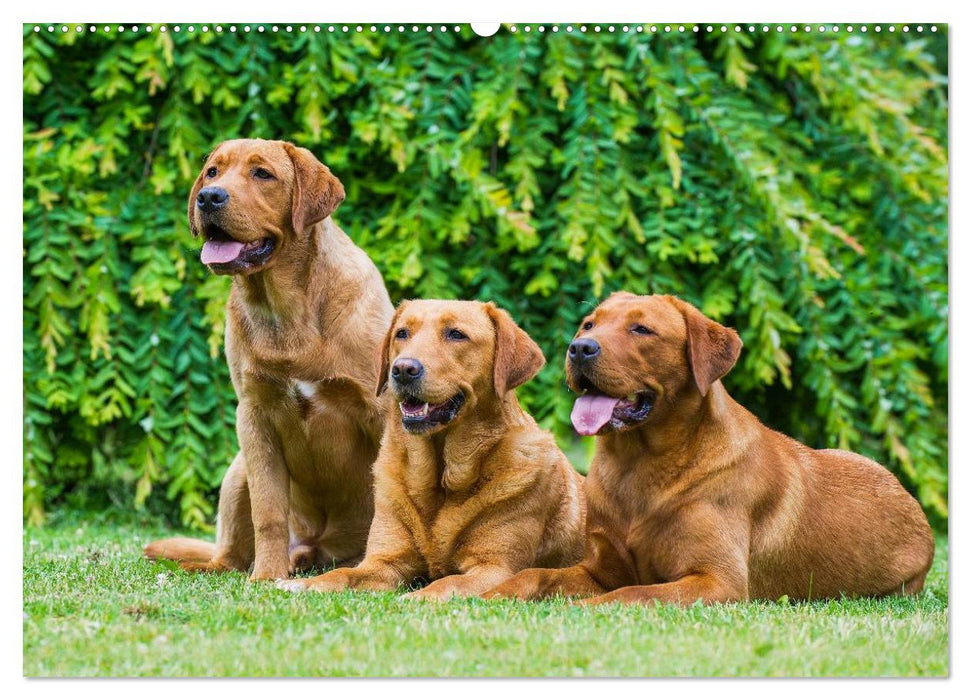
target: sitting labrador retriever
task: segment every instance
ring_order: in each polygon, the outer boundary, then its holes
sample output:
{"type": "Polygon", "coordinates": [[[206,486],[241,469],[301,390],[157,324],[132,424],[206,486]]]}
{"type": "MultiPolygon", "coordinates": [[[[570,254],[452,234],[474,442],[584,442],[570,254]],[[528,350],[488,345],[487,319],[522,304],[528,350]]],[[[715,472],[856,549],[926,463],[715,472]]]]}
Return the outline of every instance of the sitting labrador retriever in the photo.
{"type": "Polygon", "coordinates": [[[541,350],[506,312],[487,302],[421,300],[402,303],[396,312],[383,347],[378,394],[390,383],[392,392],[385,397],[386,426],[375,468],[375,512],[364,559],[357,567],[337,569],[314,578],[280,582],[281,589],[333,591],[348,589],[389,590],[421,578],[434,581],[410,597],[434,599],[480,594],[528,566],[564,566],[578,562],[582,553],[584,510],[582,479],[548,434],[520,407],[514,389],[534,376],[545,363],[541,350]]]}
{"type": "Polygon", "coordinates": [[[225,475],[220,492],[216,544],[181,537],[153,542],[144,549],[147,557],[174,559],[193,571],[250,570],[254,580],[286,578],[292,570],[355,560],[362,555],[373,510],[371,465],[377,453],[384,420],[372,390],[377,378],[373,362],[393,310],[378,269],[329,217],[345,196],[341,182],[307,150],[282,141],[236,140],[222,143],[210,155],[192,189],[187,206],[191,230],[205,239],[200,258],[214,273],[234,275],[227,308],[226,355],[238,401],[236,428],[241,449],[225,475]]]}
{"type": "Polygon", "coordinates": [[[730,397],[719,379],[733,367],[743,345],[735,332],[703,316],[696,308],[671,296],[639,296],[617,292],[586,318],[569,348],[566,365],[569,386],[579,394],[571,417],[581,435],[598,435],[596,452],[585,486],[589,511],[584,559],[579,565],[561,569],[534,569],[521,572],[486,595],[533,599],[552,595],[589,596],[587,604],[664,602],[685,604],[757,599],[809,599],[849,595],[881,595],[919,592],[932,561],[934,541],[922,509],[889,471],[866,457],[840,450],[814,450],[770,429],[730,397]]]}

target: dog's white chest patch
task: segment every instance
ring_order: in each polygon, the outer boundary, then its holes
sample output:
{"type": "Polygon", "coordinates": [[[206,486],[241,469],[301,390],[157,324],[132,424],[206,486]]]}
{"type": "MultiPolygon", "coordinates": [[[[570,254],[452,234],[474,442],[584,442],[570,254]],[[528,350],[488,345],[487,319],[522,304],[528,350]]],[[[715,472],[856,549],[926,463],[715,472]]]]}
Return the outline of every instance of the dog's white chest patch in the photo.
{"type": "Polygon", "coordinates": [[[318,388],[316,384],[312,382],[308,382],[300,380],[294,380],[291,388],[294,394],[297,398],[301,398],[307,401],[313,401],[317,394],[318,388]]]}

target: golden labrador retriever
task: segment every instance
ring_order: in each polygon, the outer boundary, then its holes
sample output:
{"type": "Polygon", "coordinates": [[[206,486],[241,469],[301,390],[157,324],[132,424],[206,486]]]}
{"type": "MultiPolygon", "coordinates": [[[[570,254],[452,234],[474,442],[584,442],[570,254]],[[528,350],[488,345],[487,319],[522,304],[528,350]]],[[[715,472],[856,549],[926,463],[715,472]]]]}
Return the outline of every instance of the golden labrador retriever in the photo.
{"type": "Polygon", "coordinates": [[[583,603],[710,602],[781,598],[809,599],[849,595],[881,595],[919,592],[932,561],[935,541],[921,508],[889,471],[866,457],[840,450],[814,450],[770,429],[731,398],[719,380],[734,366],[743,345],[735,332],[705,317],[694,307],[674,297],[616,293],[586,318],[569,349],[566,365],[569,386],[578,393],[572,418],[579,433],[597,436],[596,452],[585,486],[589,511],[584,560],[575,567],[525,570],[486,594],[531,599],[557,594],[592,596],[583,603]]]}
{"type": "Polygon", "coordinates": [[[145,548],[146,557],[177,559],[185,568],[200,570],[250,570],[252,580],[285,578],[294,570],[354,560],[362,555],[373,510],[371,465],[376,455],[384,421],[373,392],[376,376],[373,360],[394,311],[377,268],[329,217],[345,196],[341,182],[307,150],[282,141],[238,140],[223,142],[210,155],[192,189],[187,209],[192,233],[204,237],[201,259],[214,273],[234,275],[227,308],[226,351],[232,382],[238,398],[237,427],[240,450],[225,476],[220,491],[216,544],[183,538],[155,541],[145,548]]]}
{"type": "Polygon", "coordinates": [[[556,445],[551,434],[539,428],[519,404],[514,389],[534,376],[545,363],[540,349],[507,313],[488,302],[420,300],[403,303],[395,314],[381,352],[378,395],[391,383],[385,402],[386,427],[375,466],[375,513],[364,559],[357,567],[336,569],[317,577],[280,582],[281,589],[331,591],[346,589],[389,590],[423,577],[434,582],[410,595],[417,598],[437,599],[480,594],[527,566],[564,566],[579,561],[582,551],[584,512],[582,479],[556,445]]]}

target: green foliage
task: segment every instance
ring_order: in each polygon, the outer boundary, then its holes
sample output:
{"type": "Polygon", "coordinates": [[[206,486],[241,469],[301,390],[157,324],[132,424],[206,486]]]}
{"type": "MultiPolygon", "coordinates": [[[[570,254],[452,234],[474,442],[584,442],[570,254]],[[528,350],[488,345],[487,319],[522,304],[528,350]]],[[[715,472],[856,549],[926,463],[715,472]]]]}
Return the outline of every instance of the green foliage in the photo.
{"type": "Polygon", "coordinates": [[[235,449],[233,396],[220,346],[228,281],[206,273],[185,223],[185,197],[207,151],[223,139],[244,136],[288,139],[311,148],[339,175],[348,191],[335,219],[379,265],[393,297],[493,298],[541,342],[550,364],[520,392],[528,408],[566,442],[571,396],[562,382],[562,354],[582,315],[613,289],[678,294],[741,333],[746,350],[726,382],[736,397],[771,425],[809,444],[860,450],[894,469],[939,525],[947,517],[947,38],[945,33],[698,33],[503,31],[488,40],[461,32],[242,32],[40,32],[24,28],[24,517],[38,523],[51,503],[110,499],[180,513],[183,524],[199,527],[211,519],[217,484],[235,449]]]}

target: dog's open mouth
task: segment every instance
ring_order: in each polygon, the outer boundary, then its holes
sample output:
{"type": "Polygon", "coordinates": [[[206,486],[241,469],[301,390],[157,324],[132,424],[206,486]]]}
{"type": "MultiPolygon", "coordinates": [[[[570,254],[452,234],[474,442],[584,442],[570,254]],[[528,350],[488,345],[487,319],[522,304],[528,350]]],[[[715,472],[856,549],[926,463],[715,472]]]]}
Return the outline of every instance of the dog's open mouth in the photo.
{"type": "Polygon", "coordinates": [[[402,425],[410,433],[421,433],[439,425],[447,423],[455,418],[465,401],[464,395],[460,393],[446,401],[438,404],[431,404],[416,397],[406,397],[398,403],[402,418],[402,425]]]}
{"type": "Polygon", "coordinates": [[[215,224],[207,224],[204,230],[205,240],[200,257],[202,262],[207,265],[215,272],[222,274],[230,274],[261,266],[269,259],[275,248],[275,241],[269,237],[245,243],[236,240],[222,228],[215,224]]]}
{"type": "Polygon", "coordinates": [[[630,394],[622,398],[614,398],[591,389],[576,399],[571,415],[572,423],[579,434],[586,436],[596,435],[605,428],[619,430],[639,423],[645,420],[652,410],[656,396],[652,391],[646,390],[630,394]]]}

